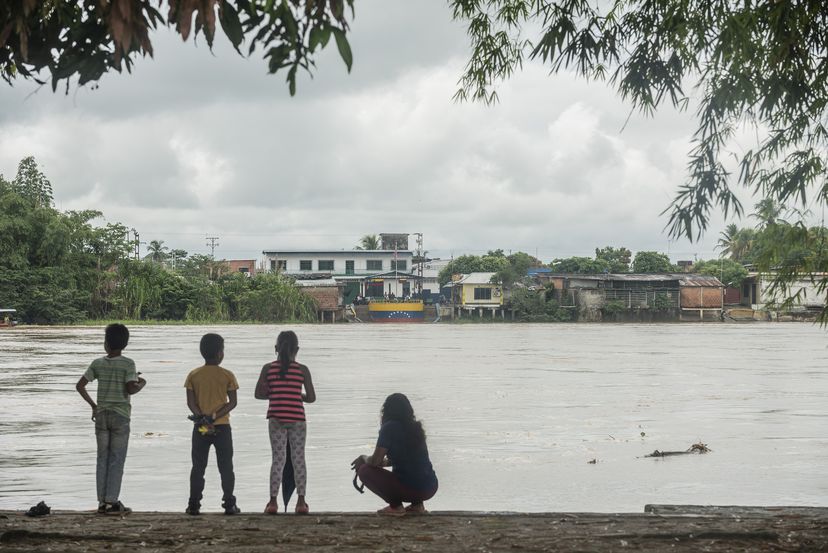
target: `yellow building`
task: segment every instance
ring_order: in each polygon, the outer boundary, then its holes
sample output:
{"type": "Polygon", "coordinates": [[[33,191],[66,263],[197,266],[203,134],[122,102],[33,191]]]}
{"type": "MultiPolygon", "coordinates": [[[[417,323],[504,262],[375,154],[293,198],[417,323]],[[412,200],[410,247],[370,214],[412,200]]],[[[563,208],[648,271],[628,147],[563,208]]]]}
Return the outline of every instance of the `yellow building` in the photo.
{"type": "Polygon", "coordinates": [[[474,273],[466,274],[456,281],[452,283],[456,290],[460,291],[460,298],[455,297],[455,301],[460,305],[464,307],[495,307],[503,305],[503,290],[501,285],[490,282],[495,272],[476,272],[474,273]]]}

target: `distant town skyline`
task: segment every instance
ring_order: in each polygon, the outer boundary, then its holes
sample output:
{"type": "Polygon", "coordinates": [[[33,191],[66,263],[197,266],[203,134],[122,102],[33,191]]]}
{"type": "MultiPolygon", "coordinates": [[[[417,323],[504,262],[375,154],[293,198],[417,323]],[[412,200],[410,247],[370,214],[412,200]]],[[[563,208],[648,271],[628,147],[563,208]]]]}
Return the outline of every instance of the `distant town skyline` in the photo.
{"type": "MultiPolygon", "coordinates": [[[[314,79],[301,77],[296,97],[290,98],[282,75],[266,76],[259,55],[244,60],[218,39],[212,55],[205,44],[184,43],[167,29],[154,33],[155,59],[138,61],[132,75],[107,74],[97,87],[73,88],[68,95],[18,79],[14,87],[0,86],[0,173],[13,178],[19,159],[32,154],[53,184],[56,206],[63,210],[96,209],[140,233],[142,241],[163,240],[168,247],[209,254],[205,236],[217,236],[216,258],[258,258],[268,248],[352,248],[365,233],[422,232],[429,255],[442,258],[497,249],[526,252],[547,262],[558,257],[593,255],[595,247],[612,246],[669,253],[672,260],[716,257],[715,243],[726,222],[715,213],[707,233],[698,243],[668,239],[664,211],[683,182],[693,126],[692,107],[685,114],[666,109],[652,118],[631,111],[606,84],[585,82],[567,74],[550,76],[547,68],[533,63],[499,89],[500,103],[490,107],[451,101],[469,49],[463,26],[451,21],[450,9],[442,2],[428,1],[412,11],[400,0],[360,1],[350,36],[354,53],[354,70],[347,74],[334,48],[322,54],[314,79]]],[[[747,213],[755,201],[741,194],[747,213]]],[[[745,218],[735,223],[745,227],[753,222],[745,218]]]]}

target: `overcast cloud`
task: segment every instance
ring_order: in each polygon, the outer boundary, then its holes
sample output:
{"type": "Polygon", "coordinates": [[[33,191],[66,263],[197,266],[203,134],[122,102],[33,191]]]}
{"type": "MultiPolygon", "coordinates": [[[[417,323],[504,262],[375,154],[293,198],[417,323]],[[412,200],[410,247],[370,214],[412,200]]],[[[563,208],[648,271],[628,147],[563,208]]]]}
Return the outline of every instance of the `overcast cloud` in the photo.
{"type": "Polygon", "coordinates": [[[296,97],[290,98],[282,75],[270,76],[258,54],[244,60],[221,41],[211,54],[203,42],[193,45],[164,30],[154,34],[155,59],[139,61],[132,75],[107,75],[96,90],[89,87],[62,94],[18,80],[14,88],[0,86],[0,173],[13,178],[19,159],[33,154],[53,184],[59,209],[99,209],[108,219],[138,229],[142,240],[163,239],[166,245],[206,254],[205,234],[220,236],[217,257],[260,259],[262,249],[313,248],[351,248],[363,234],[386,232],[424,232],[426,249],[436,256],[482,253],[488,249],[523,250],[547,260],[574,255],[592,255],[595,247],[608,245],[669,252],[674,260],[710,257],[723,222],[718,217],[701,243],[668,242],[662,214],[683,181],[693,124],[691,115],[664,109],[654,120],[634,113],[622,132],[629,110],[607,86],[564,75],[550,76],[545,68],[532,63],[500,89],[499,105],[454,104],[451,99],[469,50],[463,26],[453,23],[447,6],[440,0],[413,3],[400,0],[361,0],[350,34],[355,61],[349,76],[332,45],[321,58],[314,79],[302,78],[296,97]]]}

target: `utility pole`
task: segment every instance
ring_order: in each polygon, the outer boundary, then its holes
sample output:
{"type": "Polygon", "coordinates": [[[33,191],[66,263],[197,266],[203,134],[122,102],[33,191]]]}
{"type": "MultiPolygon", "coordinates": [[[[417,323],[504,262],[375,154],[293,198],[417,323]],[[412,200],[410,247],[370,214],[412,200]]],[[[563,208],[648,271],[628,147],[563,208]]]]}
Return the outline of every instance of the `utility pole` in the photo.
{"type": "Polygon", "coordinates": [[[422,299],[423,283],[423,268],[425,261],[423,246],[423,233],[413,233],[416,238],[416,248],[415,257],[420,261],[417,265],[417,273],[418,279],[416,284],[416,288],[419,298],[422,299]]]}
{"type": "Polygon", "coordinates": [[[215,248],[220,244],[218,243],[219,237],[217,236],[206,236],[206,240],[209,241],[205,244],[211,248],[211,257],[214,258],[214,254],[215,248]]]}
{"type": "Polygon", "coordinates": [[[136,260],[140,260],[140,237],[138,232],[134,229],[132,229],[132,231],[135,237],[134,244],[134,255],[136,260]]]}

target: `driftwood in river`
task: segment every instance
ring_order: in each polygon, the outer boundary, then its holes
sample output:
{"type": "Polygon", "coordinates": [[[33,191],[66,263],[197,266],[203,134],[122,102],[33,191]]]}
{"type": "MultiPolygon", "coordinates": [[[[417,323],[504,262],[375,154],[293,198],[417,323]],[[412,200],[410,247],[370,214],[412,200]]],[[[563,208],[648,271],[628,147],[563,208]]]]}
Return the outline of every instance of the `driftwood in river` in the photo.
{"type": "Polygon", "coordinates": [[[700,442],[694,444],[686,450],[680,451],[663,451],[655,450],[651,453],[644,456],[645,458],[656,457],[661,457],[677,455],[694,454],[696,453],[701,454],[707,453],[713,451],[705,444],[700,442]]]}

